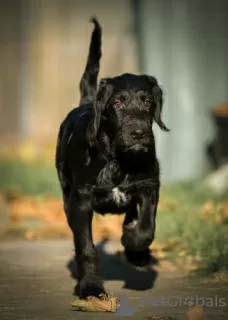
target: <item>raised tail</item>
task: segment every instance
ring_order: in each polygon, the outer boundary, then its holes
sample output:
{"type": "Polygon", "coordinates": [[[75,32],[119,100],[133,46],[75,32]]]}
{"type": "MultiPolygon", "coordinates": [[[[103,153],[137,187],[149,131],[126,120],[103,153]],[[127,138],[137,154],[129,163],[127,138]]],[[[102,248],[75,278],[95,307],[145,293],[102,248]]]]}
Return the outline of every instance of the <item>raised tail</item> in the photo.
{"type": "Polygon", "coordinates": [[[97,80],[99,71],[100,63],[99,64],[102,53],[101,52],[101,38],[102,32],[101,27],[98,21],[95,17],[91,17],[91,21],[94,25],[94,29],[92,33],[89,51],[89,54],[87,60],[86,67],[80,82],[80,95],[81,95],[79,104],[89,103],[93,102],[96,94],[97,88],[97,80]]]}

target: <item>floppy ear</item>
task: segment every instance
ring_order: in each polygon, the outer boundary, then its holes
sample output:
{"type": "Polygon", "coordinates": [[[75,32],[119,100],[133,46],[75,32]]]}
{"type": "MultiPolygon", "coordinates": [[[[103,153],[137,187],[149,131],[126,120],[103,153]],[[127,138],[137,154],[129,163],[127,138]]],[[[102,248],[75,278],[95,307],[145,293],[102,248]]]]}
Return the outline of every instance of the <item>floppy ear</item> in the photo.
{"type": "Polygon", "coordinates": [[[162,114],[163,100],[163,94],[161,89],[157,81],[154,77],[150,76],[146,76],[147,78],[147,79],[153,87],[152,90],[153,95],[156,106],[154,113],[154,119],[156,123],[157,123],[161,130],[168,132],[170,131],[163,122],[161,118],[162,114]]]}
{"type": "Polygon", "coordinates": [[[104,78],[100,80],[100,82],[94,104],[94,117],[90,125],[89,131],[88,134],[89,141],[91,146],[94,145],[100,128],[102,118],[102,114],[112,93],[112,89],[113,89],[112,85],[108,82],[109,78],[104,78]]]}

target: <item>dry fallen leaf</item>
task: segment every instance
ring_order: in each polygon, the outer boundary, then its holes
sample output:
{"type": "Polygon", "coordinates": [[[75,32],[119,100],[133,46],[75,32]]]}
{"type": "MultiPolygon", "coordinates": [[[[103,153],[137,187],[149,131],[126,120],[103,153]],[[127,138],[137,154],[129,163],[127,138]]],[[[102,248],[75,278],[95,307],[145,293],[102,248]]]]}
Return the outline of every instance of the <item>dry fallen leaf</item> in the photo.
{"type": "Polygon", "coordinates": [[[164,259],[166,255],[164,251],[160,250],[161,251],[157,251],[155,254],[155,256],[159,259],[164,259]]]}
{"type": "Polygon", "coordinates": [[[189,308],[187,312],[187,320],[206,320],[203,310],[203,308],[198,306],[194,306],[194,307],[189,308]]]}
{"type": "Polygon", "coordinates": [[[34,232],[32,231],[27,231],[25,234],[25,239],[29,241],[34,240],[36,236],[34,232]]]}
{"type": "Polygon", "coordinates": [[[173,237],[169,238],[166,245],[165,250],[167,250],[167,251],[175,249],[180,242],[180,239],[177,237],[173,237]]]}
{"type": "Polygon", "coordinates": [[[212,201],[209,201],[205,202],[201,208],[201,215],[205,217],[211,216],[213,213],[215,209],[214,205],[212,201]]]}
{"type": "Polygon", "coordinates": [[[99,298],[91,296],[87,297],[87,299],[79,299],[72,302],[72,306],[75,310],[79,311],[90,312],[116,312],[117,309],[119,305],[119,298],[116,296],[109,296],[102,294],[101,293],[100,298],[99,298]]]}

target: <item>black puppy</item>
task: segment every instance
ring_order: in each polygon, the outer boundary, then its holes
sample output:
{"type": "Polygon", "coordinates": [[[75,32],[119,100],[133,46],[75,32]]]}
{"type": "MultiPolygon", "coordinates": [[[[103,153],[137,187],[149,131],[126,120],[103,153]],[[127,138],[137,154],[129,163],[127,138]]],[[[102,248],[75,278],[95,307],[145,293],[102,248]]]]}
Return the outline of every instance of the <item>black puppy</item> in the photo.
{"type": "Polygon", "coordinates": [[[127,259],[136,266],[143,266],[149,263],[149,246],[154,239],[156,211],[159,198],[159,165],[156,157],[154,136],[152,129],[153,119],[163,131],[168,131],[161,119],[161,115],[163,100],[162,91],[154,77],[143,75],[124,74],[113,78],[102,79],[97,90],[97,80],[99,69],[99,62],[101,55],[101,28],[97,20],[93,17],[94,29],[92,35],[86,68],[80,83],[81,98],[79,107],[72,110],[61,125],[58,139],[56,157],[56,166],[63,194],[64,207],[69,225],[73,233],[79,277],[76,292],[79,297],[96,296],[105,292],[100,274],[96,250],[93,243],[91,228],[93,211],[103,214],[108,213],[118,214],[125,213],[122,241],[127,259]]]}

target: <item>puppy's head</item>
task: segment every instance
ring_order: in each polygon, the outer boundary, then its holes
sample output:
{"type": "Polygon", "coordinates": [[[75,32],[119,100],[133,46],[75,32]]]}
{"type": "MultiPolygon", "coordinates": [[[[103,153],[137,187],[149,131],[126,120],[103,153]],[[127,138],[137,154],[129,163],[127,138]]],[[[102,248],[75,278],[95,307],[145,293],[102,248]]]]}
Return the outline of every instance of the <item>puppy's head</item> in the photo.
{"type": "Polygon", "coordinates": [[[124,74],[118,77],[102,79],[99,86],[95,103],[95,116],[92,128],[93,132],[92,136],[95,138],[101,133],[105,133],[114,149],[121,152],[148,152],[155,141],[152,130],[153,121],[155,121],[162,130],[169,131],[163,122],[161,116],[163,100],[162,91],[158,84],[156,79],[150,76],[143,75],[139,76],[131,74],[124,74]]]}

